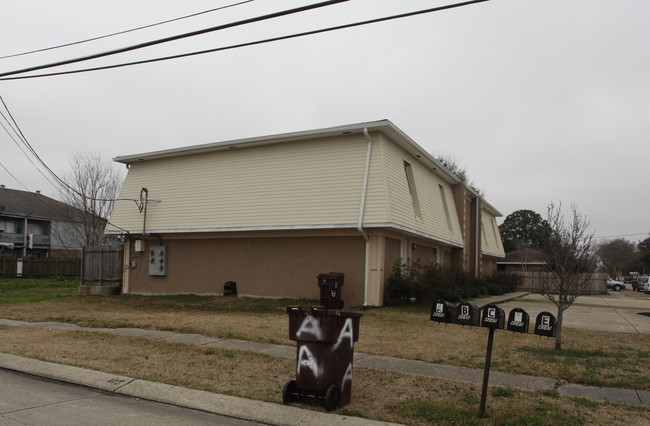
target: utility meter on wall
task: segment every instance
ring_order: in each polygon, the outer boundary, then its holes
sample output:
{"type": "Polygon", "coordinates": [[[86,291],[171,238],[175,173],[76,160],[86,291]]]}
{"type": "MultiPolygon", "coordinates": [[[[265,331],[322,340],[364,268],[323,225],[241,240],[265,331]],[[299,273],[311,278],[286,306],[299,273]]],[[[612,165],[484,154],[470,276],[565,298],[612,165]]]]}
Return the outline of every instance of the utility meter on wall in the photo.
{"type": "Polygon", "coordinates": [[[166,276],[167,272],[167,250],[166,246],[151,246],[149,249],[149,275],[156,276],[166,276]]]}

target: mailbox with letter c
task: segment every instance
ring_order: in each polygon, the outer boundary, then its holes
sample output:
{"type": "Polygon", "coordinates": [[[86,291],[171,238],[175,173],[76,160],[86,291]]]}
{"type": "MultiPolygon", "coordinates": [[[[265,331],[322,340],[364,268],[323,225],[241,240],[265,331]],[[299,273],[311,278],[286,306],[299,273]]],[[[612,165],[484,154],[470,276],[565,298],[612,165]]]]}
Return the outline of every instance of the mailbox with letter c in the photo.
{"type": "Polygon", "coordinates": [[[545,311],[538,314],[535,325],[535,329],[534,333],[541,336],[554,337],[556,336],[556,318],[550,313],[545,311]]]}
{"type": "Polygon", "coordinates": [[[505,314],[504,310],[499,307],[495,305],[490,304],[483,308],[482,319],[482,326],[488,328],[503,329],[505,322],[505,314]]]}
{"type": "Polygon", "coordinates": [[[456,311],[456,322],[457,324],[473,326],[480,326],[480,311],[478,307],[472,304],[465,302],[458,304],[456,311]]]}
{"type": "Polygon", "coordinates": [[[507,325],[507,329],[516,332],[524,333],[528,333],[530,319],[529,314],[520,308],[515,308],[510,311],[507,325]]]}
{"type": "Polygon", "coordinates": [[[437,299],[432,305],[431,310],[430,320],[432,321],[444,323],[453,323],[456,318],[456,306],[451,303],[441,299],[437,299]]]}

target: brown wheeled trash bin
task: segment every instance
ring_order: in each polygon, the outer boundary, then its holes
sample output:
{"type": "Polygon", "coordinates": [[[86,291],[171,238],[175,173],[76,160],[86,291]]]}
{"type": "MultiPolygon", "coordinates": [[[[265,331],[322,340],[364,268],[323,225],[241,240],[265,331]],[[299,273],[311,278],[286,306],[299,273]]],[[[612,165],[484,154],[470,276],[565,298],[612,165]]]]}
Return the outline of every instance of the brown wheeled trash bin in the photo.
{"type": "Polygon", "coordinates": [[[354,342],[358,341],[359,327],[361,313],[328,309],[321,306],[304,309],[299,306],[290,306],[286,308],[289,315],[289,338],[297,342],[296,380],[291,380],[286,383],[283,390],[283,404],[295,401],[323,405],[329,411],[350,404],[351,394],[354,342]]]}
{"type": "Polygon", "coordinates": [[[320,290],[320,304],[324,306],[328,309],[343,309],[344,304],[341,298],[341,287],[343,286],[344,274],[342,273],[331,272],[326,274],[323,273],[318,275],[318,283],[320,290]]]}

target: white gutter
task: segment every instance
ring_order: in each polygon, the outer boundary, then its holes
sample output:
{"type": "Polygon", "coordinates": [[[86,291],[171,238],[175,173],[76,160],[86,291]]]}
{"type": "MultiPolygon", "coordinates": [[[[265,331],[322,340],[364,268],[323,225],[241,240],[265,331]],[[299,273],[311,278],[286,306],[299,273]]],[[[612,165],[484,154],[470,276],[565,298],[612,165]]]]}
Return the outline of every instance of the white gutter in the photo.
{"type": "Polygon", "coordinates": [[[359,215],[357,226],[358,231],[360,232],[365,241],[365,257],[364,280],[364,301],[363,306],[367,308],[368,302],[369,272],[370,244],[370,240],[369,237],[362,228],[364,211],[367,192],[367,188],[372,146],[372,140],[369,134],[367,127],[364,127],[363,131],[364,135],[368,142],[363,182],[359,215]]]}

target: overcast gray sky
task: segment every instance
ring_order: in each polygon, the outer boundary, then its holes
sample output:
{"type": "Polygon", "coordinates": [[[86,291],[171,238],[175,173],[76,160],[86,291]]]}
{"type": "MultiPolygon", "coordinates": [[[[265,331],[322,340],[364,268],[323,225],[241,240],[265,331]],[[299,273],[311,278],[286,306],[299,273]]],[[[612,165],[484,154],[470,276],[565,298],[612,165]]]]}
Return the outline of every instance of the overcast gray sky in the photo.
{"type": "MultiPolygon", "coordinates": [[[[99,151],[106,158],[170,148],[384,119],[388,119],[429,152],[451,156],[468,171],[471,179],[485,191],[486,199],[505,216],[519,209],[532,209],[545,217],[547,204],[560,201],[567,212],[574,203],[590,220],[597,237],[623,236],[635,242],[648,236],[650,224],[650,0],[494,0],[454,9],[307,37],[169,61],[96,72],[14,81],[0,81],[0,93],[29,141],[49,167],[60,174],[67,170],[71,152],[99,151]]],[[[239,2],[235,0],[166,1],[162,0],[61,0],[17,1],[1,0],[0,56],[86,39],[239,2]]],[[[353,0],[334,6],[65,67],[74,69],[207,49],[449,4],[439,0],[353,0]]],[[[0,59],[0,73],[94,53],[317,2],[282,0],[257,0],[242,5],[169,24],[89,43],[37,54],[0,59]]],[[[19,182],[0,167],[0,183],[16,189],[40,190],[55,198],[56,191],[41,175],[0,127],[0,161],[19,182]]]]}

